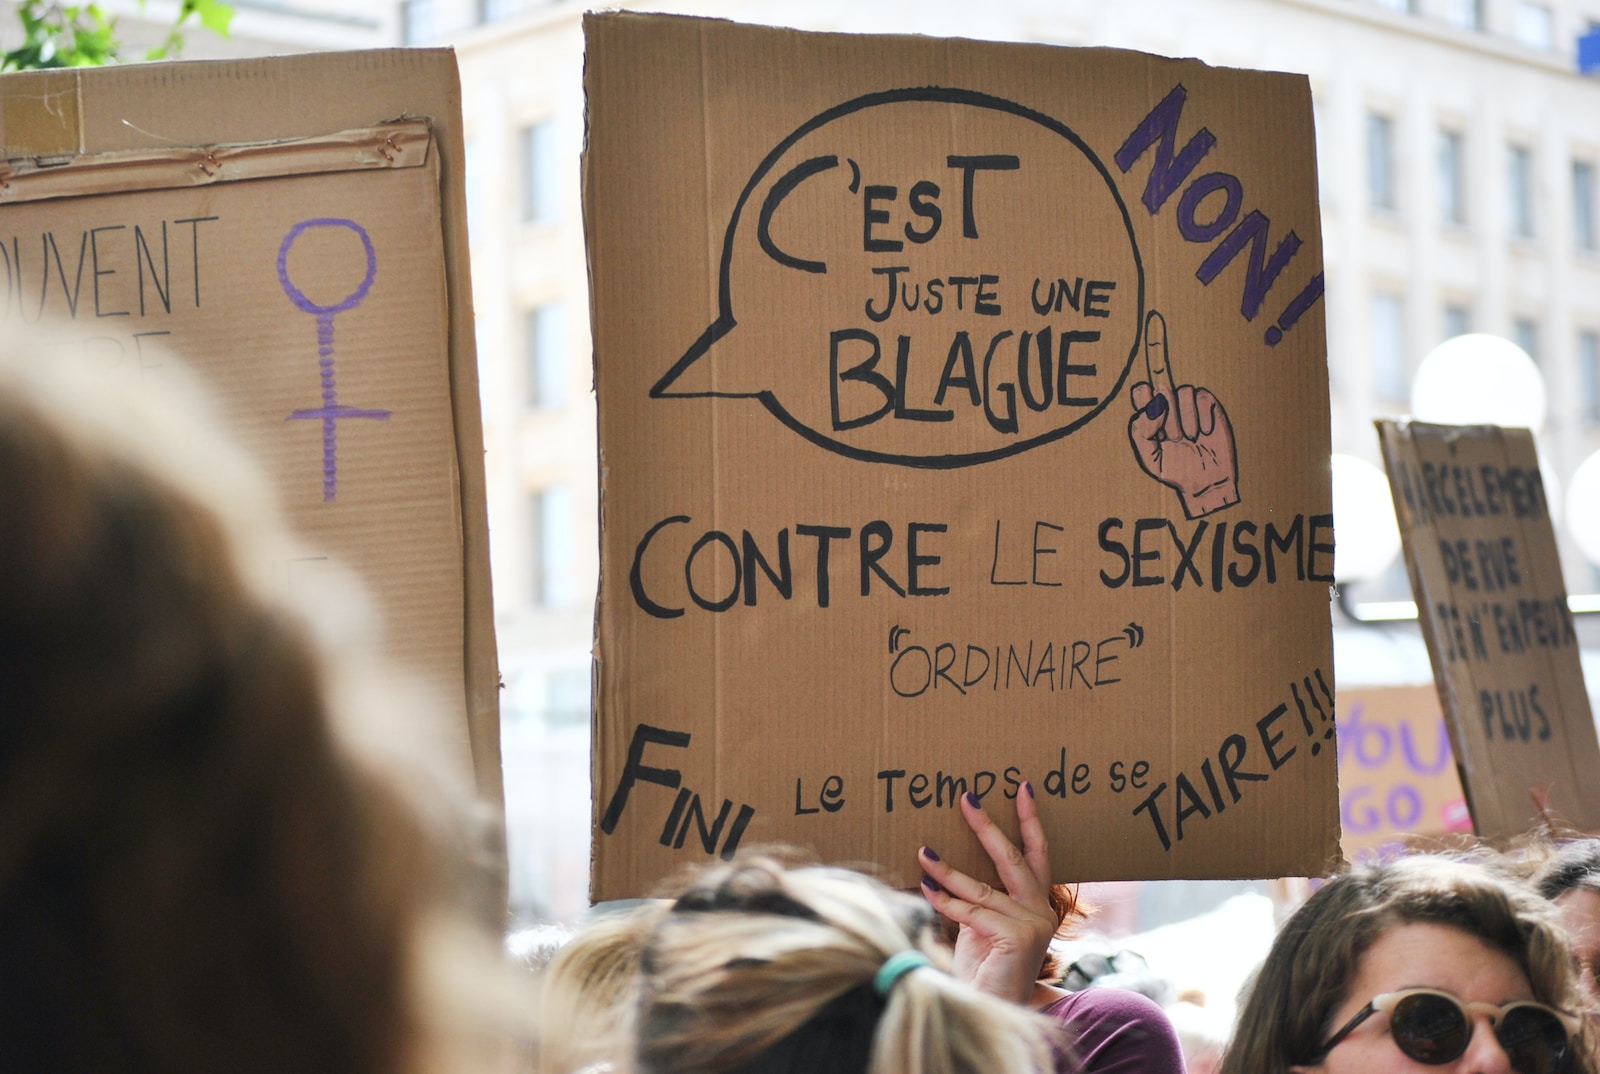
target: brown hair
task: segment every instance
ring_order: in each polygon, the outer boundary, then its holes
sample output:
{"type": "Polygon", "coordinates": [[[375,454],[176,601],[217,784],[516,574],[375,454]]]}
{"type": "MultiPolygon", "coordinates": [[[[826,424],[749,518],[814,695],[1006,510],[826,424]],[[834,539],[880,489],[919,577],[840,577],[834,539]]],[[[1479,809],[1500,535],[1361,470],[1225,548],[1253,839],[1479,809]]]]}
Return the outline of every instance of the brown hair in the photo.
{"type": "MultiPolygon", "coordinates": [[[[1093,908],[1083,902],[1078,885],[1066,884],[1054,884],[1048,890],[1049,904],[1058,921],[1054,937],[1058,939],[1066,939],[1078,923],[1086,918],[1093,908]]],[[[1054,983],[1060,980],[1067,970],[1055,949],[1046,949],[1039,974],[1039,980],[1054,983]]]]}
{"type": "MultiPolygon", "coordinates": [[[[1329,880],[1285,924],[1250,987],[1220,1074],[1279,1074],[1293,1065],[1312,1063],[1328,1033],[1333,1012],[1343,1002],[1365,952],[1385,930],[1399,923],[1429,923],[1458,928],[1507,953],[1526,974],[1537,1000],[1568,1012],[1580,1007],[1570,956],[1551,907],[1528,886],[1487,863],[1433,855],[1416,855],[1381,864],[1359,865],[1329,880]]],[[[1587,1049],[1579,1042],[1570,1071],[1590,1071],[1587,1049]]]]}
{"type": "Polygon", "coordinates": [[[443,888],[422,822],[376,765],[360,762],[334,727],[323,657],[298,620],[270,598],[250,549],[281,534],[252,469],[215,432],[188,425],[192,399],[171,393],[149,404],[88,382],[60,382],[27,367],[45,354],[10,337],[0,353],[0,829],[0,1025],[9,1069],[389,1072],[413,1067],[421,1053],[414,942],[443,888]]]}
{"type": "Polygon", "coordinates": [[[1542,896],[1551,901],[1574,890],[1587,890],[1600,893],[1600,839],[1589,837],[1578,837],[1565,840],[1548,847],[1534,880],[1542,896]]]}

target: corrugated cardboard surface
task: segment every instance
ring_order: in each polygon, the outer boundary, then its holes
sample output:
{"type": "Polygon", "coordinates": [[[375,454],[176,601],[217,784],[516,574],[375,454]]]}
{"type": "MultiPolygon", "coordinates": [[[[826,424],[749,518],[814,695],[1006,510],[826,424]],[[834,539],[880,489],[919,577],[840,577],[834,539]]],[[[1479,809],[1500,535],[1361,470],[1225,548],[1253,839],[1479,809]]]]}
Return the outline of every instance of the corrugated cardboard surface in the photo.
{"type": "Polygon", "coordinates": [[[1338,695],[1338,724],[1342,849],[1349,861],[1396,852],[1414,838],[1434,838],[1472,830],[1446,725],[1434,687],[1428,686],[1342,688],[1338,695]]]}
{"type": "MultiPolygon", "coordinates": [[[[43,314],[68,320],[83,349],[61,358],[100,364],[109,376],[159,376],[138,350],[140,337],[174,348],[215,381],[237,431],[274,472],[296,528],[312,544],[358,567],[384,608],[394,654],[459,699],[460,754],[487,800],[500,801],[496,661],[488,579],[486,518],[461,169],[460,99],[454,56],[446,51],[405,50],[7,75],[0,82],[9,181],[25,188],[37,164],[56,166],[52,198],[0,205],[0,233],[6,252],[6,316],[30,322],[43,314]],[[280,178],[184,177],[184,169],[239,168],[251,153],[210,147],[317,139],[383,124],[403,116],[420,117],[427,140],[386,161],[382,142],[323,169],[327,148],[276,146],[280,178]],[[143,162],[120,192],[73,196],[75,170],[89,191],[118,155],[143,162]],[[319,417],[330,405],[364,411],[319,417]]],[[[315,584],[316,563],[285,564],[286,584],[315,584]]]]}
{"type": "Polygon", "coordinates": [[[1449,724],[1475,831],[1486,839],[1507,840],[1535,826],[1546,803],[1556,816],[1586,831],[1600,829],[1600,754],[1532,433],[1525,429],[1379,421],[1378,429],[1399,518],[1407,565],[1439,693],[1449,724]]]}
{"type": "Polygon", "coordinates": [[[801,844],[832,860],[873,862],[907,884],[924,843],[964,868],[987,871],[954,801],[971,789],[1008,828],[1020,780],[1036,788],[1060,879],[1269,876],[1318,872],[1339,856],[1329,595],[1332,566],[1327,379],[1310,95],[1306,80],[1128,53],[911,38],[816,35],[681,18],[614,15],[587,18],[588,146],[583,170],[600,422],[603,516],[594,782],[596,899],[639,894],[676,866],[767,841],[801,844]],[[1219,401],[1199,446],[1154,441],[1161,419],[1133,422],[1135,386],[1152,380],[1144,323],[1153,309],[1164,319],[1171,397],[1219,401]],[[1209,469],[1174,476],[1209,450],[1209,469]],[[890,311],[890,275],[905,289],[890,311]],[[1050,332],[1048,374],[1038,344],[1050,332]]]}

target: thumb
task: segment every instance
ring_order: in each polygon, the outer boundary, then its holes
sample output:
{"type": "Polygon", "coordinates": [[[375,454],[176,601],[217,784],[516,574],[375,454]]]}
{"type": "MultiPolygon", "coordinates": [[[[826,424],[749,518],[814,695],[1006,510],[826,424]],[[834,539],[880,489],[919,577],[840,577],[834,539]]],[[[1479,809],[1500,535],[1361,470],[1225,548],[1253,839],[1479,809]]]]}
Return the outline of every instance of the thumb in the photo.
{"type": "Polygon", "coordinates": [[[1147,385],[1141,383],[1134,388],[1134,400],[1137,408],[1129,426],[1130,436],[1136,441],[1152,441],[1157,439],[1171,411],[1171,404],[1165,392],[1151,393],[1147,385]]]}

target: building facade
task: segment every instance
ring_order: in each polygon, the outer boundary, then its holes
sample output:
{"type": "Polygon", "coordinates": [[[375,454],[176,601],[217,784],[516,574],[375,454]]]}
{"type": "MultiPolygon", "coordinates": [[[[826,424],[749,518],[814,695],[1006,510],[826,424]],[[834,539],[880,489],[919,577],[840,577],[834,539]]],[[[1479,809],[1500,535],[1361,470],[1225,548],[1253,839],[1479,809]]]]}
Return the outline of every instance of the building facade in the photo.
{"type": "MultiPolygon", "coordinates": [[[[1334,450],[1379,462],[1373,417],[1406,413],[1410,378],[1428,350],[1454,334],[1479,330],[1513,338],[1534,356],[1546,380],[1551,406],[1540,440],[1552,478],[1560,486],[1600,444],[1600,77],[1578,73],[1578,42],[1600,25],[1600,0],[1137,0],[1111,6],[1083,0],[997,0],[993,3],[659,0],[648,8],[829,31],[925,34],[1133,49],[1227,65],[1303,72],[1310,78],[1315,103],[1326,266],[1334,450]]],[[[490,488],[490,519],[502,670],[507,684],[503,717],[514,904],[522,917],[568,919],[582,911],[588,860],[587,796],[589,673],[598,542],[597,456],[579,182],[583,127],[581,4],[516,0],[408,0],[398,22],[408,44],[453,44],[460,52],[468,140],[469,213],[490,488]]],[[[1569,590],[1600,589],[1593,568],[1562,538],[1569,590]]]]}

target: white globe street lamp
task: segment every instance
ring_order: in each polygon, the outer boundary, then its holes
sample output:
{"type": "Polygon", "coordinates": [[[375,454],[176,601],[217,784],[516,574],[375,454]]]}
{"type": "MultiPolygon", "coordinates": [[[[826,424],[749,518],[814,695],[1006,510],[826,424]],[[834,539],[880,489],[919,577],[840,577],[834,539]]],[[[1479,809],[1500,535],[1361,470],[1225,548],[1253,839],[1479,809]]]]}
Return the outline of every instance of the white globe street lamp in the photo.
{"type": "Polygon", "coordinates": [[[1401,539],[1388,479],[1383,471],[1365,460],[1350,455],[1334,454],[1332,458],[1332,495],[1335,531],[1335,551],[1334,574],[1337,582],[1352,582],[1372,579],[1382,575],[1400,552],[1401,539]]]}
{"type": "Polygon", "coordinates": [[[1592,565],[1600,566],[1600,452],[1596,452],[1583,461],[1573,474],[1566,495],[1566,524],[1576,544],[1583,555],[1592,565]]]}
{"type": "Polygon", "coordinates": [[[1411,409],[1414,420],[1451,425],[1489,424],[1540,430],[1547,413],[1547,396],[1542,374],[1533,359],[1512,341],[1488,334],[1472,333],[1451,338],[1431,350],[1421,362],[1412,384],[1411,409]]]}

